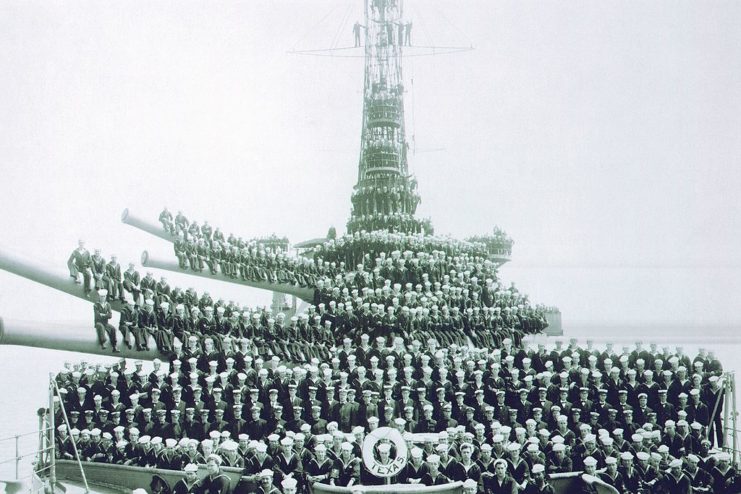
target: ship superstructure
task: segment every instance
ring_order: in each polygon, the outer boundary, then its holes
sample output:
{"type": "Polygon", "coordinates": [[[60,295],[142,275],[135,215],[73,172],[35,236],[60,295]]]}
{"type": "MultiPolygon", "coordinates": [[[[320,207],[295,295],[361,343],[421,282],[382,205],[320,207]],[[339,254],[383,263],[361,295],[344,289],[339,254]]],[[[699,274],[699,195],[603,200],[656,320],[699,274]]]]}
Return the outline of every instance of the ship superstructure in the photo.
{"type": "Polygon", "coordinates": [[[404,17],[403,4],[400,0],[373,0],[365,2],[364,48],[365,54],[365,68],[361,141],[358,169],[358,181],[353,190],[351,216],[346,227],[350,233],[383,229],[408,233],[430,232],[429,224],[418,220],[415,215],[420,199],[415,178],[409,173],[408,158],[409,145],[406,134],[404,111],[404,85],[402,73],[402,52],[408,40],[410,22],[404,17]]]}

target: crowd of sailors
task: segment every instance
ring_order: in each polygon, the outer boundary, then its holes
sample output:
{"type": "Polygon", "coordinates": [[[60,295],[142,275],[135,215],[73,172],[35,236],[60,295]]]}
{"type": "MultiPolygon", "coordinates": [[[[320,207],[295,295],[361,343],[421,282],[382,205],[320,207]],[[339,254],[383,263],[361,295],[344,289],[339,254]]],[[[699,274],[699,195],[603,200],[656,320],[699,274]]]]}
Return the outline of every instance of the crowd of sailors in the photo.
{"type": "MultiPolygon", "coordinates": [[[[82,244],[69,259],[70,274],[89,292],[97,288],[96,327],[102,345],[106,335],[116,349],[116,329],[110,326],[111,302],[123,300],[118,331],[125,342],[146,350],[151,336],[166,359],[147,371],[140,360],[131,369],[123,359],[116,366],[67,365],[56,378],[61,397],[56,412],[58,457],[186,471],[191,477],[196,464],[207,464],[211,488],[221,466],[241,468],[243,482],[230,488],[246,489],[246,482],[258,482],[264,492],[307,492],[317,482],[343,486],[384,483],[368,471],[360,456],[364,437],[380,427],[396,428],[407,445],[408,463],[392,482],[434,485],[461,480],[470,492],[550,492],[550,476],[582,471],[597,476],[623,493],[738,492],[737,471],[725,449],[722,419],[726,376],[711,351],[690,355],[658,345],[596,349],[589,340],[585,346],[557,341],[554,348],[525,346],[524,335],[541,332],[546,326],[542,309],[530,305],[526,296],[500,282],[481,245],[438,238],[374,232],[350,235],[322,244],[303,265],[311,268],[315,302],[306,313],[289,319],[196,293],[170,287],[166,279],[140,278],[133,265],[122,274],[114,257],[107,263],[99,252],[91,257],[82,244]]],[[[162,223],[175,237],[212,241],[216,230],[175,219],[162,223]]],[[[381,464],[391,463],[398,452],[394,444],[381,440],[374,453],[381,464]]]]}
{"type": "MultiPolygon", "coordinates": [[[[379,427],[395,427],[408,444],[408,465],[392,481],[435,485],[453,480],[475,482],[475,492],[547,492],[548,475],[582,471],[598,476],[622,493],[659,492],[736,492],[737,473],[722,445],[723,372],[719,361],[708,351],[690,357],[680,349],[633,347],[596,349],[592,344],[525,348],[506,338],[497,347],[473,348],[467,345],[441,345],[435,338],[406,345],[400,337],[390,344],[381,336],[372,343],[364,332],[358,346],[349,338],[303,365],[273,356],[266,360],[254,353],[248,338],[242,338],[239,350],[215,352],[209,342],[172,356],[169,362],[155,361],[150,371],[138,360],[131,369],[124,360],[113,366],[68,365],[55,377],[65,410],[57,409],[57,456],[72,459],[79,453],[81,460],[180,470],[189,464],[217,463],[242,469],[245,480],[259,480],[263,472],[270,469],[272,485],[279,490],[287,477],[294,479],[300,492],[316,481],[338,485],[383,483],[364,468],[360,454],[364,436],[379,427]]],[[[393,444],[380,443],[378,455],[393,460],[393,444]]]]}
{"type": "Polygon", "coordinates": [[[83,283],[85,293],[98,289],[98,300],[94,305],[94,324],[100,344],[104,349],[109,342],[114,352],[119,352],[119,341],[131,348],[148,351],[152,339],[160,352],[168,354],[196,344],[202,347],[209,337],[216,352],[237,347],[241,338],[248,338],[257,355],[277,357],[303,363],[314,357],[327,356],[330,348],[339,345],[346,336],[359,346],[362,334],[391,341],[398,335],[407,346],[414,338],[424,342],[433,337],[443,344],[465,345],[468,339],[478,346],[495,346],[507,337],[518,343],[525,334],[540,333],[547,325],[542,309],[530,305],[514,286],[504,287],[492,277],[479,282],[478,276],[496,276],[495,268],[472,247],[438,239],[423,240],[413,246],[411,236],[398,235],[380,239],[371,235],[353,235],[331,241],[317,249],[314,260],[323,276],[316,282],[313,305],[303,314],[286,319],[281,312],[273,318],[266,309],[240,306],[233,301],[214,300],[207,291],[200,295],[192,288],[185,290],[170,285],[164,276],[157,280],[150,271],[142,278],[132,263],[123,274],[114,255],[107,264],[99,250],[91,257],[82,242],[70,258],[70,275],[83,283]],[[120,303],[118,327],[112,326],[113,310],[111,302],[120,303]],[[418,251],[382,251],[390,246],[417,247],[418,251]],[[350,273],[342,259],[362,262],[350,273]],[[88,268],[80,260],[91,260],[88,268]]]}

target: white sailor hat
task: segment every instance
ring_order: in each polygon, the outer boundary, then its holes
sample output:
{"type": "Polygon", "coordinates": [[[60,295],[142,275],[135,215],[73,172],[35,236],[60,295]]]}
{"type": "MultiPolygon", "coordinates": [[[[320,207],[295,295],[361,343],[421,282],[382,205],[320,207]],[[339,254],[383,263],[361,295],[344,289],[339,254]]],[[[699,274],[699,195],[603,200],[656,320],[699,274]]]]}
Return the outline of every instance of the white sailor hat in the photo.
{"type": "Polygon", "coordinates": [[[607,456],[605,459],[605,463],[608,465],[612,465],[617,463],[617,461],[615,457],[611,456],[607,456]]]}
{"type": "Polygon", "coordinates": [[[235,441],[228,440],[223,443],[222,442],[221,448],[226,451],[235,451],[238,449],[238,445],[235,441]]]}
{"type": "Polygon", "coordinates": [[[297,485],[297,480],[292,477],[286,477],[285,479],[280,482],[284,490],[295,489],[297,485]]]}
{"type": "Polygon", "coordinates": [[[184,471],[187,473],[197,472],[198,471],[198,467],[196,464],[192,463],[188,463],[184,468],[184,471]]]}
{"type": "Polygon", "coordinates": [[[584,465],[587,466],[596,466],[597,464],[597,460],[594,458],[590,456],[589,456],[583,460],[584,465]]]}
{"type": "Polygon", "coordinates": [[[381,443],[378,447],[379,454],[380,453],[389,453],[390,451],[390,445],[387,443],[381,443]]]}

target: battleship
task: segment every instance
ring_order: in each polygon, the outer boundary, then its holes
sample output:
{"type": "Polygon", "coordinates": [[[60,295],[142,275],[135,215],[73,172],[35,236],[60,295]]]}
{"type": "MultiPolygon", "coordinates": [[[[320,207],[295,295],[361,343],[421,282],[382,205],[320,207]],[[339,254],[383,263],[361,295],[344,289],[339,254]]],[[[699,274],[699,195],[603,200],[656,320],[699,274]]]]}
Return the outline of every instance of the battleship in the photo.
{"type": "MultiPolygon", "coordinates": [[[[350,307],[359,298],[358,311],[377,291],[381,314],[371,313],[364,331],[381,339],[379,356],[393,358],[382,373],[376,395],[388,388],[396,395],[396,387],[387,383],[394,356],[401,361],[406,352],[414,352],[414,366],[425,352],[411,347],[424,336],[436,341],[428,359],[449,358],[434,349],[441,343],[452,363],[459,356],[484,359],[472,362],[473,370],[453,366],[452,371],[465,377],[465,388],[439,379],[445,364],[435,364],[434,381],[443,385],[434,389],[417,375],[414,381],[430,394],[429,401],[438,422],[445,419],[445,405],[432,407],[435,396],[442,389],[441,404],[460,394],[476,418],[463,428],[460,442],[441,452],[440,445],[446,444],[450,428],[405,430],[405,423],[425,423],[426,404],[405,422],[400,413],[392,416],[380,428],[378,416],[360,422],[369,429],[363,440],[353,443],[350,430],[339,428],[342,446],[358,456],[358,482],[344,483],[302,470],[285,471],[272,461],[270,479],[279,475],[283,482],[261,485],[262,468],[258,474],[248,474],[246,465],[232,466],[219,458],[220,472],[227,480],[220,492],[496,492],[511,485],[511,492],[549,492],[541,489],[550,484],[554,492],[654,492],[667,482],[681,481],[683,469],[697,458],[713,473],[730,455],[730,464],[738,462],[734,374],[713,368],[715,362],[704,355],[705,370],[684,355],[668,355],[665,368],[656,351],[638,348],[634,352],[595,351],[591,346],[562,348],[560,341],[541,361],[542,368],[530,368],[538,353],[525,353],[524,347],[552,341],[563,333],[559,309],[532,305],[527,296],[496,281],[497,270],[511,259],[513,242],[505,232],[495,227],[492,232],[458,241],[435,235],[432,220],[418,218],[417,207],[421,201],[416,178],[409,172],[409,142],[405,126],[405,82],[401,68],[405,50],[410,48],[411,19],[404,15],[403,0],[365,0],[363,24],[355,24],[356,47],[364,53],[363,111],[358,175],[344,236],[331,232],[327,236],[291,245],[287,239],[267,238],[219,242],[211,229],[166,210],[156,219],[126,208],[119,221],[171,245],[172,258],[163,258],[145,250],[141,253],[140,266],[164,272],[187,273],[195,278],[214,279],[274,293],[271,311],[247,311],[247,319],[257,315],[257,331],[249,331],[249,320],[202,331],[194,326],[179,331],[170,323],[166,330],[156,324],[149,331],[141,327],[128,333],[108,325],[105,317],[95,315],[100,325],[97,339],[92,328],[0,321],[0,344],[73,351],[140,361],[166,362],[171,372],[175,364],[197,374],[196,380],[203,384],[212,375],[217,380],[225,371],[238,371],[250,382],[243,390],[247,396],[258,381],[259,368],[237,364],[236,370],[231,368],[222,355],[244,356],[244,362],[277,359],[282,367],[325,365],[333,383],[347,374],[347,352],[340,363],[344,342],[351,339],[345,350],[360,344],[365,334],[337,316],[336,306],[350,307]],[[560,450],[569,430],[549,431],[545,427],[552,417],[531,415],[540,389],[531,381],[540,380],[543,388],[552,383],[557,394],[549,401],[549,411],[557,402],[560,391],[570,396],[559,402],[571,406],[588,393],[590,406],[600,402],[601,390],[623,406],[619,412],[624,422],[625,409],[636,415],[646,408],[640,394],[649,395],[654,411],[665,402],[659,396],[674,393],[671,402],[697,394],[690,381],[681,380],[676,394],[671,380],[662,394],[660,382],[654,388],[642,378],[622,391],[599,383],[601,376],[617,369],[620,381],[635,382],[629,377],[635,365],[641,371],[671,374],[687,364],[720,388],[702,385],[704,396],[718,397],[706,403],[706,418],[685,413],[664,417],[673,423],[698,424],[703,438],[716,448],[708,448],[702,456],[697,449],[682,462],[678,451],[659,457],[653,478],[644,477],[630,491],[625,482],[619,488],[610,483],[611,465],[624,460],[626,454],[641,460],[641,455],[659,454],[663,444],[656,421],[646,416],[637,425],[609,421],[608,405],[603,415],[587,413],[574,419],[576,425],[586,425],[585,444],[598,435],[601,443],[612,445],[610,423],[639,435],[638,446],[627,444],[614,455],[588,448],[579,465],[566,471],[554,470],[550,455],[560,450]],[[463,450],[476,449],[476,458],[485,457],[491,443],[505,442],[514,459],[502,460],[512,471],[503,477],[496,471],[502,454],[487,464],[492,472],[480,471],[475,478],[463,450]],[[433,318],[440,305],[440,320],[466,321],[466,324],[414,324],[417,313],[420,319],[428,316],[423,310],[413,312],[407,327],[398,321],[405,316],[404,305],[423,307],[422,299],[435,298],[433,318]],[[217,344],[217,365],[209,371],[209,358],[201,370],[201,357],[188,364],[189,341],[196,341],[196,347],[207,340],[217,344]],[[324,324],[329,320],[328,335],[307,336],[312,330],[319,334],[322,327],[307,325],[293,340],[291,326],[274,326],[275,320],[300,321],[307,312],[324,324]],[[472,256],[474,273],[437,270],[447,256],[472,256]],[[439,476],[435,472],[441,456],[445,459],[455,447],[458,464],[467,465],[460,473],[439,476]],[[410,481],[407,466],[415,464],[413,450],[424,453],[426,471],[410,481]],[[506,394],[511,417],[487,418],[488,408],[498,414],[497,396],[506,394]],[[516,398],[524,390],[530,411],[521,417],[516,398]],[[492,314],[493,326],[471,324],[480,313],[492,314]],[[478,375],[486,375],[491,386],[474,393],[478,375]],[[509,377],[501,379],[489,372],[489,364],[506,369],[509,377]],[[546,436],[542,443],[532,439],[545,429],[546,436]],[[527,463],[527,476],[513,473],[527,463]],[[635,404],[627,405],[618,396],[626,395],[635,404]],[[487,405],[477,409],[478,393],[487,405]],[[566,392],[557,378],[565,374],[566,392]],[[456,286],[478,287],[480,290],[456,289],[456,286]],[[532,436],[529,421],[539,426],[532,436]],[[520,382],[516,376],[519,368],[524,376],[520,382]],[[526,460],[517,459],[519,454],[530,455],[526,460]],[[527,436],[516,438],[521,428],[527,436]],[[678,476],[673,470],[681,462],[678,476]],[[449,389],[461,390],[448,396],[449,389]],[[578,377],[585,370],[585,382],[578,377]]],[[[31,482],[4,480],[6,492],[128,492],[144,489],[151,493],[168,494],[186,477],[184,462],[178,470],[160,464],[83,458],[87,455],[73,438],[66,457],[56,431],[86,431],[68,407],[70,390],[82,386],[74,374],[92,375],[101,369],[69,368],[70,382],[53,375],[49,383],[49,401],[39,410],[39,446],[31,482]]],[[[73,254],[69,263],[70,275],[51,272],[42,264],[0,252],[0,269],[121,314],[155,299],[166,308],[200,304],[188,304],[186,294],[168,288],[165,302],[158,287],[148,293],[144,285],[127,289],[121,274],[98,270],[84,261],[80,265],[73,254]]],[[[209,454],[197,461],[191,458],[201,480],[212,477],[209,454]]],[[[111,380],[110,373],[128,374],[124,360],[116,369],[104,369],[107,378],[99,384],[118,390],[119,383],[111,380]]],[[[301,419],[315,436],[324,435],[329,421],[322,417],[310,424],[301,419]]],[[[230,439],[219,439],[226,452],[242,431],[229,425],[224,430],[236,430],[230,439]]],[[[277,430],[292,446],[299,432],[288,434],[287,422],[277,430]]],[[[201,483],[183,484],[197,492],[213,492],[201,483]]],[[[138,388],[147,401],[156,386],[138,388]]],[[[216,303],[217,313],[242,313],[216,303]]],[[[175,376],[184,390],[189,373],[175,376]]],[[[357,390],[364,395],[373,387],[362,383],[357,390]]],[[[568,446],[585,451],[575,437],[568,446]]],[[[708,492],[722,492],[708,479],[708,492]]],[[[278,448],[269,450],[273,460],[282,454],[278,448]]],[[[85,382],[86,390],[95,387],[95,377],[85,382]]],[[[268,435],[247,438],[261,444],[268,435]]],[[[232,415],[228,422],[239,422],[240,416],[232,415]]],[[[178,441],[179,448],[184,438],[160,437],[178,441]]],[[[348,390],[337,384],[338,395],[348,390]]],[[[91,424],[87,431],[101,430],[91,424]]],[[[460,410],[464,418],[467,412],[465,405],[460,410]]],[[[279,367],[270,368],[272,377],[279,367]]],[[[321,402],[316,406],[324,414],[321,402]]]]}

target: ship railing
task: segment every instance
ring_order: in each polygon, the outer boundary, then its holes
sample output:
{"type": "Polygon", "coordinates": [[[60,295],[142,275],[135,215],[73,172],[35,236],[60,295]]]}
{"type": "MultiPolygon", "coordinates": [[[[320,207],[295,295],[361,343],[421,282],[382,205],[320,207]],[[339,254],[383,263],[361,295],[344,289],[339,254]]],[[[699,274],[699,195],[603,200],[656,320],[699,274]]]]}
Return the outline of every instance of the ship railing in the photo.
{"type": "Polygon", "coordinates": [[[50,428],[42,423],[38,431],[33,431],[0,438],[0,444],[6,444],[12,442],[15,454],[8,458],[0,459],[0,465],[4,465],[14,463],[14,480],[18,481],[30,478],[30,475],[22,476],[20,474],[21,463],[24,458],[36,457],[35,465],[38,465],[47,452],[49,448],[37,448],[29,452],[21,453],[21,439],[27,437],[36,436],[48,433],[50,428]]]}
{"type": "MultiPolygon", "coordinates": [[[[53,450],[49,456],[49,482],[52,492],[56,481],[56,456],[54,451],[55,439],[55,415],[54,410],[56,401],[59,405],[63,420],[68,430],[72,430],[64,404],[64,401],[57,382],[53,373],[49,373],[49,406],[48,413],[46,414],[50,430],[48,434],[41,435],[43,440],[44,437],[53,450]]],[[[77,445],[75,441],[71,438],[74,454],[74,458],[79,468],[84,486],[85,493],[89,493],[89,486],[77,445]]]]}

